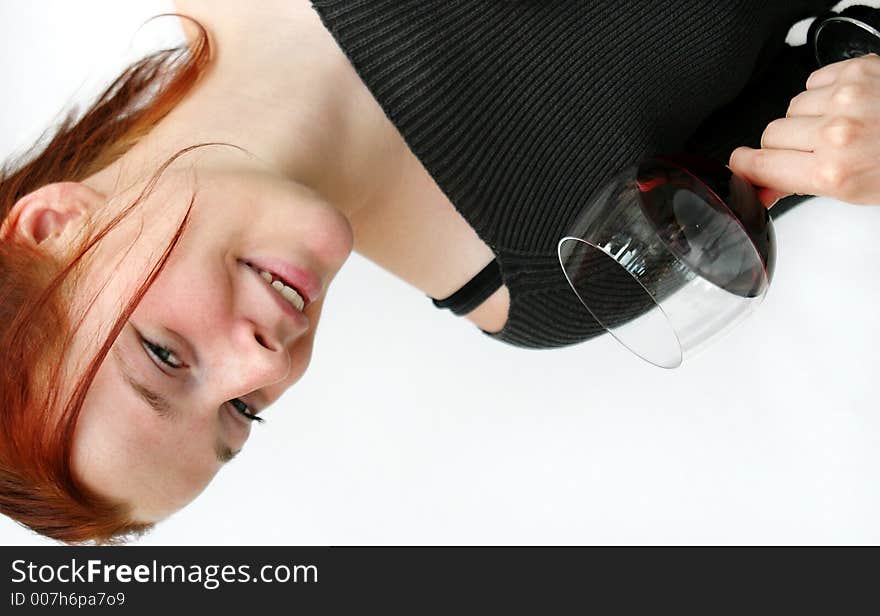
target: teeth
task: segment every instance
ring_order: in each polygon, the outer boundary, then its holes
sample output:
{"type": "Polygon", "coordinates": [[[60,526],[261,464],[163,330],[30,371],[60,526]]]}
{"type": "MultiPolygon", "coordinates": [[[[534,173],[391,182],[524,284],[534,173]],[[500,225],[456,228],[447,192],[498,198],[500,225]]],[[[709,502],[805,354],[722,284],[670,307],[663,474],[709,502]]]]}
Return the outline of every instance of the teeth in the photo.
{"type": "Polygon", "coordinates": [[[304,303],[302,299],[296,291],[288,287],[284,286],[280,291],[283,297],[286,299],[300,311],[304,308],[304,303]]]}
{"type": "Polygon", "coordinates": [[[270,283],[270,286],[277,291],[290,303],[298,310],[302,311],[305,303],[304,300],[295,289],[287,286],[279,280],[275,280],[271,273],[261,270],[257,270],[260,276],[265,280],[270,283]]]}

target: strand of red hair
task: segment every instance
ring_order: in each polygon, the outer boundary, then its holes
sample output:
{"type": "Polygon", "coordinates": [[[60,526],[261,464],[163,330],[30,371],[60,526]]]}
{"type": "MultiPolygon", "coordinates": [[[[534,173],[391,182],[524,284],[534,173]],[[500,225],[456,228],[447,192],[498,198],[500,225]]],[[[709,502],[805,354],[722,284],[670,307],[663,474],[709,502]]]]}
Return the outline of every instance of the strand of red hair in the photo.
{"type": "MultiPolygon", "coordinates": [[[[0,242],[0,465],[0,512],[37,533],[67,543],[118,543],[137,537],[153,526],[132,521],[128,504],[110,500],[84,487],[71,470],[72,442],[77,420],[87,392],[103,360],[124,325],[165,264],[187,224],[193,200],[169,244],[141,286],[125,305],[106,339],[72,387],[73,393],[63,401],[57,392],[70,343],[78,327],[67,310],[81,259],[151,191],[164,170],[178,157],[203,143],[179,151],[160,166],[140,196],[90,240],[79,243],[70,262],[61,262],[28,244],[10,239],[0,242]]],[[[173,15],[187,19],[196,26],[196,35],[185,44],[153,53],[129,65],[77,119],[76,108],[69,110],[56,128],[47,129],[26,153],[0,166],[0,221],[6,219],[18,199],[47,184],[65,181],[82,181],[120,158],[161,120],[188,94],[206,72],[211,60],[211,47],[207,31],[196,19],[169,12],[152,18],[173,15]]]]}

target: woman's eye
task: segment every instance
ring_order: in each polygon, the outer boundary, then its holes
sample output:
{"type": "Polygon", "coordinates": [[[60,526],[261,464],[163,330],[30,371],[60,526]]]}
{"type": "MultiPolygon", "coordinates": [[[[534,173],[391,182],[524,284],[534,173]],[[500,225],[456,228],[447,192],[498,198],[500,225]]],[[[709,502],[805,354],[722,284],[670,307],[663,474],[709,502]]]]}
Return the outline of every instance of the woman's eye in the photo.
{"type": "Polygon", "coordinates": [[[174,369],[178,369],[184,367],[184,365],[172,351],[164,347],[155,344],[143,338],[142,339],[143,343],[148,353],[164,364],[174,369]]]}
{"type": "Polygon", "coordinates": [[[250,412],[248,405],[238,398],[228,401],[236,411],[251,421],[255,421],[262,423],[264,419],[250,412]]]}

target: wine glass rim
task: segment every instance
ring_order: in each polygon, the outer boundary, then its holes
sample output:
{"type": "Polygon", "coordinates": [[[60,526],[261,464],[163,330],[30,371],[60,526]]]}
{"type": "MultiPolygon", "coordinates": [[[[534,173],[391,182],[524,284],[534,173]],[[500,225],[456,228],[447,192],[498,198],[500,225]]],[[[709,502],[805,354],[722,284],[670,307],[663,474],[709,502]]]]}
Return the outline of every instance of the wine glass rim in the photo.
{"type": "MultiPolygon", "coordinates": [[[[612,256],[600,248],[586,240],[573,236],[564,236],[557,244],[557,257],[567,281],[580,302],[584,305],[596,321],[617,341],[643,360],[655,366],[668,369],[678,368],[683,362],[683,352],[681,341],[666,312],[640,280],[624,267],[612,256]],[[673,365],[667,365],[653,361],[644,356],[641,352],[625,342],[614,333],[613,329],[607,326],[605,322],[596,315],[583,299],[568,275],[567,269],[563,265],[563,259],[561,254],[562,244],[568,240],[575,240],[583,243],[600,252],[615,263],[619,268],[627,273],[639,286],[650,299],[654,306],[659,310],[668,329],[672,334],[675,340],[677,355],[677,362],[673,365]]],[[[678,256],[670,253],[678,261],[678,256]]]]}

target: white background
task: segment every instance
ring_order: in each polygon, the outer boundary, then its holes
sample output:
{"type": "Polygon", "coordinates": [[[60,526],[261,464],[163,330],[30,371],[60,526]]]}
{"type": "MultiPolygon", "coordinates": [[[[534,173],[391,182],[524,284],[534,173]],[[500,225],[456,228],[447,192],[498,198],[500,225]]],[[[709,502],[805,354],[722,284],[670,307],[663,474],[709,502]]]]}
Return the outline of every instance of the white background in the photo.
{"type": "MultiPolygon", "coordinates": [[[[527,351],[488,339],[467,321],[435,308],[421,292],[353,253],[328,295],[309,372],[255,427],[247,447],[193,504],[157,526],[142,544],[312,544],[877,543],[880,538],[878,375],[880,368],[880,209],[815,198],[777,220],[778,266],[770,293],[758,312],[710,349],[673,372],[649,366],[605,336],[565,349],[527,351]]],[[[27,146],[66,103],[113,79],[124,62],[176,35],[173,18],[161,18],[134,35],[145,18],[174,8],[167,2],[4,0],[0,4],[0,157],[27,146]]],[[[50,543],[2,517],[0,544],[50,543]]],[[[788,40],[804,39],[805,23],[788,40]]]]}

